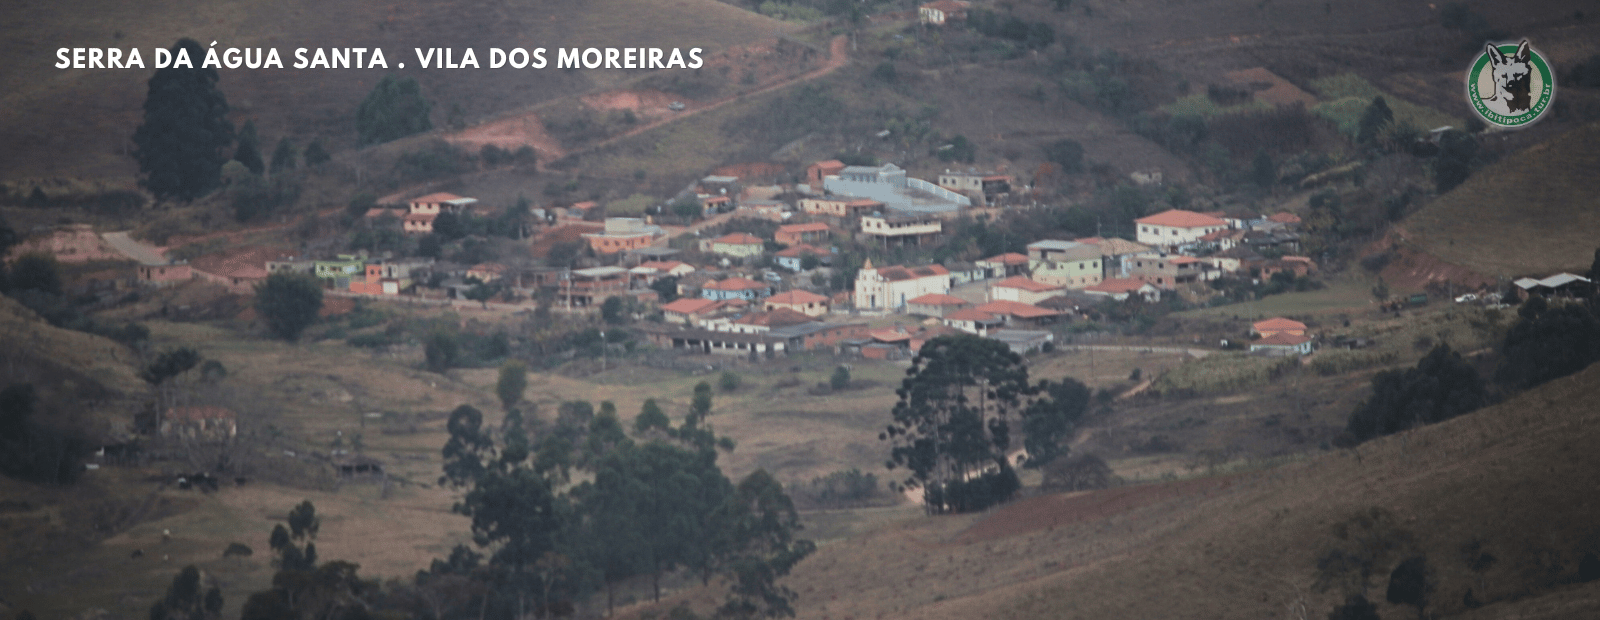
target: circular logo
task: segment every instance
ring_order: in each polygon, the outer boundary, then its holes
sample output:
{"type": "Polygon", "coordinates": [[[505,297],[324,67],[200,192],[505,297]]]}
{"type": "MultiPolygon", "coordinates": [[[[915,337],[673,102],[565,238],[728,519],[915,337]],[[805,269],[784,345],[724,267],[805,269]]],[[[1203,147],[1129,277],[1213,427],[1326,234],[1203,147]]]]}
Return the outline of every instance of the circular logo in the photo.
{"type": "Polygon", "coordinates": [[[1529,125],[1542,116],[1552,100],[1555,88],[1554,75],[1543,57],[1524,40],[1517,44],[1486,44],[1484,52],[1477,57],[1466,76],[1467,96],[1472,107],[1485,122],[1501,127],[1517,127],[1529,125]]]}

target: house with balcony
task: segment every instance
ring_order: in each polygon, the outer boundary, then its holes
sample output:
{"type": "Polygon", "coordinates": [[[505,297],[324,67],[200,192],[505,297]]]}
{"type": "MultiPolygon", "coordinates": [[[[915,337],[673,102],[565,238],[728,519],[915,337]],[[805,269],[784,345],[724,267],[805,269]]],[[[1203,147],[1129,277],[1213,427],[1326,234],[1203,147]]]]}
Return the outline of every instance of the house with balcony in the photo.
{"type": "Polygon", "coordinates": [[[1101,248],[1092,244],[1060,240],[1044,240],[1027,245],[1030,272],[1035,281],[1067,288],[1079,289],[1099,283],[1104,277],[1103,258],[1101,248]]]}
{"type": "Polygon", "coordinates": [[[1219,217],[1180,209],[1172,209],[1167,211],[1135,220],[1136,242],[1158,248],[1171,249],[1195,243],[1208,234],[1228,229],[1228,223],[1219,217]]]}
{"type": "Polygon", "coordinates": [[[885,246],[894,245],[923,245],[936,239],[943,231],[943,221],[935,216],[920,213],[892,212],[888,214],[875,214],[863,216],[860,224],[862,235],[880,242],[885,246]]]}

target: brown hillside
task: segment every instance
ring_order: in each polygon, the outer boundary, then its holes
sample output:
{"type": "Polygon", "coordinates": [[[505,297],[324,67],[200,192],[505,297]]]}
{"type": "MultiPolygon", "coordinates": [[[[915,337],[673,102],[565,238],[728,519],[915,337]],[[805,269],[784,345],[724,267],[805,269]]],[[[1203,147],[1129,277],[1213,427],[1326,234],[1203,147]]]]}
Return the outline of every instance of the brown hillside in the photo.
{"type": "Polygon", "coordinates": [[[1599,242],[1593,232],[1600,229],[1600,196],[1593,191],[1595,171],[1600,171],[1600,124],[1591,124],[1503,158],[1500,162],[1476,172],[1469,180],[1412,215],[1402,224],[1407,237],[1431,254],[1491,277],[1545,274],[1561,270],[1587,271],[1599,242]]]}
{"type": "MultiPolygon", "coordinates": [[[[552,64],[556,47],[703,47],[710,51],[766,37],[791,26],[714,0],[685,0],[669,3],[628,0],[539,3],[522,0],[488,5],[464,1],[397,5],[358,0],[294,1],[194,7],[184,3],[36,2],[12,7],[0,31],[0,56],[9,68],[0,82],[0,142],[9,146],[0,157],[0,178],[31,176],[125,177],[137,170],[125,153],[140,118],[146,82],[153,72],[152,48],[169,47],[182,36],[219,47],[276,47],[288,68],[298,47],[382,47],[392,72],[416,77],[434,106],[434,126],[443,126],[453,105],[468,123],[500,112],[617,83],[642,73],[619,70],[487,69],[488,48],[545,47],[552,64]],[[147,69],[54,69],[57,47],[139,47],[147,69]],[[422,70],[412,49],[434,47],[473,48],[484,69],[422,70]]],[[[339,146],[354,144],[354,109],[386,71],[379,69],[249,69],[221,70],[220,86],[232,106],[236,122],[255,118],[267,151],[284,134],[302,144],[319,135],[339,146]]]]}
{"type": "Polygon", "coordinates": [[[1466,589],[1489,605],[1462,617],[1591,617],[1600,607],[1600,587],[1568,585],[1583,553],[1600,553],[1600,539],[1593,527],[1593,490],[1600,481],[1600,458],[1591,448],[1600,433],[1593,401],[1600,396],[1600,366],[1457,420],[1300,462],[1217,479],[1025,500],[984,517],[920,518],[845,543],[827,545],[796,569],[788,584],[800,593],[800,618],[1275,618],[1299,604],[1315,619],[1364,585],[1383,617],[1410,617],[1415,609],[1382,603],[1389,571],[1405,557],[1425,553],[1437,583],[1430,610],[1448,618],[1463,613],[1466,589]],[[1363,540],[1388,541],[1364,584],[1357,578],[1319,586],[1318,560],[1337,550],[1358,554],[1363,540]],[[1474,542],[1498,559],[1478,575],[1467,569],[1462,549],[1474,542]]]}

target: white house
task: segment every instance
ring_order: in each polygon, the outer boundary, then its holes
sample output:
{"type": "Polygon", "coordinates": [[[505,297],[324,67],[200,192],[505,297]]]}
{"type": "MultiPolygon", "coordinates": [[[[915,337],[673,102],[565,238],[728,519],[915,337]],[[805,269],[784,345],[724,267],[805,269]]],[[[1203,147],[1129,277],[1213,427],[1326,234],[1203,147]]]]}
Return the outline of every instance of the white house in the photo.
{"type": "Polygon", "coordinates": [[[1219,218],[1186,210],[1174,209],[1135,220],[1136,226],[1136,241],[1143,244],[1161,247],[1169,247],[1194,243],[1204,236],[1228,228],[1228,223],[1219,218]]]}
{"type": "Polygon", "coordinates": [[[949,271],[941,265],[932,265],[917,267],[896,266],[875,268],[869,259],[858,273],[853,300],[856,308],[863,310],[892,310],[904,308],[909,300],[932,294],[948,294],[950,289],[949,271]]]}

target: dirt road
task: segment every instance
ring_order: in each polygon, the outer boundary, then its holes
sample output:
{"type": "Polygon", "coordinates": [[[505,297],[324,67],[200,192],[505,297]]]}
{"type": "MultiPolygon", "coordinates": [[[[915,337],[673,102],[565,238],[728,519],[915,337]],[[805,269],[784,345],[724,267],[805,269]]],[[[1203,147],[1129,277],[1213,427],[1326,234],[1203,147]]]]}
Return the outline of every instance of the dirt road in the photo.
{"type": "Polygon", "coordinates": [[[104,241],[113,248],[132,259],[144,265],[167,264],[168,260],[164,256],[164,249],[135,240],[130,235],[130,231],[105,232],[101,236],[104,241]]]}

